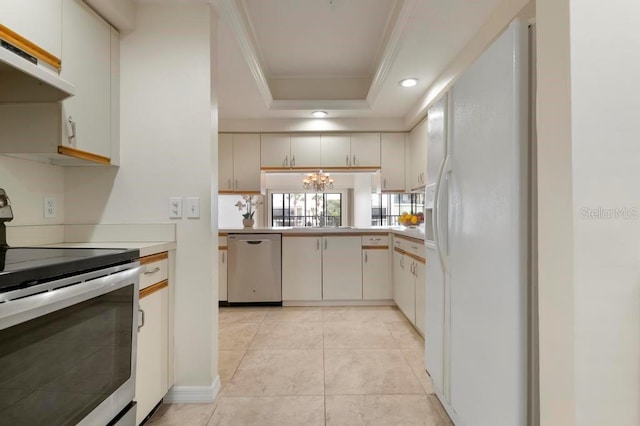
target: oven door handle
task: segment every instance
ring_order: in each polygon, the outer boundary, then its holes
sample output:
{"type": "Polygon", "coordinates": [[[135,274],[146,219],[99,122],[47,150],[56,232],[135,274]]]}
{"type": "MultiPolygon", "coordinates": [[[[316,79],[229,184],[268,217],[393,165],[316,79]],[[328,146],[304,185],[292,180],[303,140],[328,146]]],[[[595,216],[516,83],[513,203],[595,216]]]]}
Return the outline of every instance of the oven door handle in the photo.
{"type": "Polygon", "coordinates": [[[102,277],[99,271],[50,282],[5,294],[0,301],[5,301],[0,306],[0,330],[5,329],[30,320],[110,292],[134,284],[134,302],[137,307],[139,282],[139,275],[146,269],[135,262],[133,269],[128,264],[123,271],[122,266],[104,269],[102,277]],[[27,291],[31,294],[24,295],[18,294],[27,291]],[[10,293],[15,299],[9,298],[10,293]]]}

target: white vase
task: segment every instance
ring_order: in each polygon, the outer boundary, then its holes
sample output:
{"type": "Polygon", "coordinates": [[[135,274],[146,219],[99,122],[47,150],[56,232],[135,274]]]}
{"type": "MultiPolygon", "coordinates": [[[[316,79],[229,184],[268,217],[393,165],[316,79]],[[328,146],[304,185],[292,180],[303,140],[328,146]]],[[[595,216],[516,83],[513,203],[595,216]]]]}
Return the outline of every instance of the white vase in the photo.
{"type": "Polygon", "coordinates": [[[252,218],[243,218],[243,226],[246,228],[252,228],[254,225],[254,219],[252,218]]]}

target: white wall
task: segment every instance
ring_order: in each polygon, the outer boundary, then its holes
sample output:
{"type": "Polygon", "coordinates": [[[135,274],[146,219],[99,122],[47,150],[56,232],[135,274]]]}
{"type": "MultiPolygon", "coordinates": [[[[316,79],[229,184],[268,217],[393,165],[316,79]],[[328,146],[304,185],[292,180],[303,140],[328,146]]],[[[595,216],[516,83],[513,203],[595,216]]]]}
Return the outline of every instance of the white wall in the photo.
{"type": "Polygon", "coordinates": [[[637,192],[640,173],[637,163],[640,153],[636,124],[640,108],[638,76],[640,69],[640,40],[637,29],[640,3],[626,0],[603,3],[581,0],[537,0],[538,47],[539,243],[541,411],[541,425],[639,425],[640,418],[640,204],[637,192]]]}
{"type": "Polygon", "coordinates": [[[84,168],[67,169],[65,175],[67,210],[67,223],[113,223],[168,222],[168,197],[173,196],[195,196],[201,199],[201,219],[177,219],[177,251],[175,293],[175,370],[176,386],[201,386],[205,390],[216,376],[217,322],[216,285],[217,269],[213,247],[217,233],[211,209],[212,180],[217,176],[212,167],[212,149],[217,150],[217,123],[212,118],[212,101],[210,45],[215,25],[208,4],[162,5],[143,3],[137,5],[137,22],[135,31],[121,37],[121,165],[119,169],[84,168]]]}
{"type": "Polygon", "coordinates": [[[540,377],[540,415],[541,425],[575,425],[574,361],[573,240],[572,163],[570,70],[569,21],[569,0],[538,0],[536,5],[537,49],[537,111],[538,179],[538,262],[540,377]]]}
{"type": "Polygon", "coordinates": [[[640,183],[638,118],[640,114],[640,35],[640,2],[631,0],[612,0],[605,3],[581,0],[570,0],[573,194],[574,208],[574,263],[576,424],[585,426],[609,424],[640,425],[640,199],[638,189],[640,183]],[[618,217],[609,217],[606,209],[620,209],[618,217]]]}
{"type": "MultiPolygon", "coordinates": [[[[64,199],[64,168],[58,167],[33,161],[4,156],[0,156],[0,188],[4,188],[10,199],[15,219],[7,226],[63,224],[65,218],[64,199]],[[43,199],[45,197],[55,197],[57,206],[57,214],[55,219],[44,219],[44,210],[43,199]]],[[[15,243],[8,241],[10,245],[15,243]]]]}

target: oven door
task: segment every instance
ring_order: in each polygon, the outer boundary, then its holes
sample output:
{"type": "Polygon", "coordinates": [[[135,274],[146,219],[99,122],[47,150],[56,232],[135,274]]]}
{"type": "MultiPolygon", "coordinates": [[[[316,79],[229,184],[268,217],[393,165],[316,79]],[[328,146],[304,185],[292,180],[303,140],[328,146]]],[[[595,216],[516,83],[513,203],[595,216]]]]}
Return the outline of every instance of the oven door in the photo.
{"type": "Polygon", "coordinates": [[[131,263],[0,294],[0,425],[73,425],[78,424],[107,425],[129,407],[134,397],[138,310],[139,264],[131,263]]]}

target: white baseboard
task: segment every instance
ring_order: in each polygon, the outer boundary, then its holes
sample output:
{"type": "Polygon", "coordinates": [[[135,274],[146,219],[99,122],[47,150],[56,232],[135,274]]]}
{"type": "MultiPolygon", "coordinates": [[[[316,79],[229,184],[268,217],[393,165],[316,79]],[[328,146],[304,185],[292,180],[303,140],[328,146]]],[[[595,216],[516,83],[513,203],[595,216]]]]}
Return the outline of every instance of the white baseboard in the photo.
{"type": "Polygon", "coordinates": [[[298,307],[320,307],[343,306],[360,306],[364,307],[369,306],[396,306],[395,302],[392,300],[320,300],[316,301],[282,301],[283,306],[298,307]]]}
{"type": "Polygon", "coordinates": [[[446,400],[442,392],[434,386],[435,393],[442,406],[445,410],[449,416],[454,425],[459,426],[466,426],[462,420],[455,411],[446,400]]]}
{"type": "Polygon", "coordinates": [[[210,403],[214,402],[221,389],[220,377],[217,375],[211,386],[173,386],[169,391],[164,398],[164,403],[210,403]]]}

